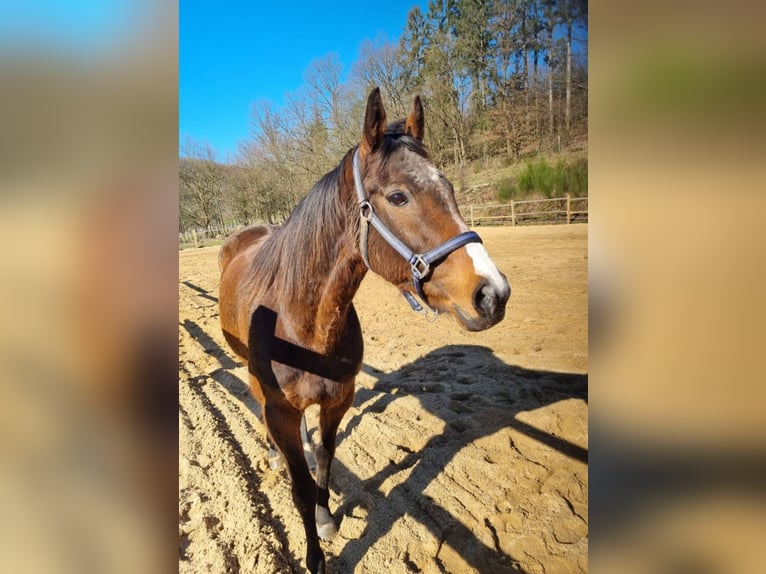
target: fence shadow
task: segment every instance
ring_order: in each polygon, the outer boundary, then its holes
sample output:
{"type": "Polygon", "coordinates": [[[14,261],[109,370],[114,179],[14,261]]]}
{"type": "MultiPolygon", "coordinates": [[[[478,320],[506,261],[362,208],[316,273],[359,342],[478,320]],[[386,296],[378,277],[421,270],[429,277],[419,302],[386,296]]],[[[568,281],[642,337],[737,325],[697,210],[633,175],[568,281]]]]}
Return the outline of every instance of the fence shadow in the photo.
{"type": "Polygon", "coordinates": [[[209,300],[215,303],[218,303],[218,298],[214,296],[210,295],[210,292],[190,282],[190,281],[185,280],[180,282],[192,290],[197,292],[199,296],[209,300]]]}
{"type": "Polygon", "coordinates": [[[186,318],[181,325],[195,341],[197,341],[207,354],[218,360],[222,368],[227,369],[233,369],[241,365],[233,360],[229,354],[196,323],[186,318]]]}

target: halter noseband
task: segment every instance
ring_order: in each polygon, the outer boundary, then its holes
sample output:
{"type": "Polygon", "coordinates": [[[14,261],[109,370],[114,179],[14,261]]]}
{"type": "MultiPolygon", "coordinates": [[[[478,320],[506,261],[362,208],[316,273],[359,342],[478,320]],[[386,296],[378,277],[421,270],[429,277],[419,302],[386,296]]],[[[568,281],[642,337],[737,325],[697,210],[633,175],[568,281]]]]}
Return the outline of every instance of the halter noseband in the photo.
{"type": "MultiPolygon", "coordinates": [[[[353,154],[353,172],[359,204],[361,218],[360,233],[360,250],[364,261],[368,269],[372,270],[368,256],[368,241],[369,225],[373,226],[388,244],[410,264],[412,272],[413,283],[416,292],[422,301],[428,305],[427,299],[424,293],[422,284],[429,274],[432,265],[466,244],[474,242],[482,242],[478,234],[472,231],[463,232],[426,253],[420,254],[414,252],[389,230],[375,212],[364,191],[358,164],[358,147],[353,154]]],[[[414,311],[421,312],[423,308],[410,291],[404,291],[403,294],[414,311]]]]}

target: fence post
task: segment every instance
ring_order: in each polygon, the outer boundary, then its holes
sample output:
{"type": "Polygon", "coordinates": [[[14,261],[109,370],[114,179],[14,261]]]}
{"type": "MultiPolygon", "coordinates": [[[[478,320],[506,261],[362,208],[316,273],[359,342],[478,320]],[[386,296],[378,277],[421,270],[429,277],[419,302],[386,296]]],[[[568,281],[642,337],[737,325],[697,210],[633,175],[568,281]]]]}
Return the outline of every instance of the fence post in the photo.
{"type": "Polygon", "coordinates": [[[470,209],[470,225],[473,229],[474,225],[474,208],[473,204],[471,204],[470,209]]]}
{"type": "Polygon", "coordinates": [[[515,227],[516,223],[515,207],[515,203],[512,199],[511,204],[511,205],[512,226],[515,227]]]}
{"type": "Polygon", "coordinates": [[[566,195],[566,202],[567,220],[567,224],[570,224],[571,220],[571,202],[570,195],[568,192],[566,195]]]}

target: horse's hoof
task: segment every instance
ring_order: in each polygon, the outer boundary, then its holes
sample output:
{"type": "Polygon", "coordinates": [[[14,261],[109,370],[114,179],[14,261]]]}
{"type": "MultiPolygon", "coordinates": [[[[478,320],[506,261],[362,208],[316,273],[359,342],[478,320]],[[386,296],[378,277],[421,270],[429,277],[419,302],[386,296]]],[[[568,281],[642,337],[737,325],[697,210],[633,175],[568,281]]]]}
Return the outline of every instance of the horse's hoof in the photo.
{"type": "Polygon", "coordinates": [[[319,506],[316,507],[316,519],[317,533],[320,539],[327,541],[332,540],[337,533],[337,527],[332,516],[327,508],[319,506]]]}
{"type": "Polygon", "coordinates": [[[317,533],[320,539],[324,541],[329,541],[333,539],[337,533],[337,528],[333,521],[322,525],[317,525],[317,533]]]}

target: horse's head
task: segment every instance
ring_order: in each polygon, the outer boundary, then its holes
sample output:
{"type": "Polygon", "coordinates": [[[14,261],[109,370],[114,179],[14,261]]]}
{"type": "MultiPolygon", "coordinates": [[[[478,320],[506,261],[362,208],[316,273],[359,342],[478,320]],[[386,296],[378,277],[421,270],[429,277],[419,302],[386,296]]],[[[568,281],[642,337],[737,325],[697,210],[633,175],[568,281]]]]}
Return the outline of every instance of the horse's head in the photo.
{"type": "MultiPolygon", "coordinates": [[[[468,330],[485,330],[503,319],[510,289],[507,279],[496,267],[476,234],[470,232],[458,210],[452,184],[434,165],[423,143],[424,115],[420,98],[416,97],[409,118],[386,127],[386,117],[379,90],[375,87],[368,99],[362,140],[355,156],[355,172],[357,192],[362,203],[362,212],[371,224],[367,240],[362,241],[361,249],[371,269],[405,292],[418,293],[432,309],[451,314],[468,330]]],[[[367,234],[363,223],[362,236],[367,234]]]]}

